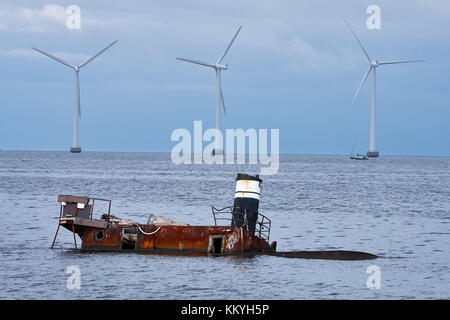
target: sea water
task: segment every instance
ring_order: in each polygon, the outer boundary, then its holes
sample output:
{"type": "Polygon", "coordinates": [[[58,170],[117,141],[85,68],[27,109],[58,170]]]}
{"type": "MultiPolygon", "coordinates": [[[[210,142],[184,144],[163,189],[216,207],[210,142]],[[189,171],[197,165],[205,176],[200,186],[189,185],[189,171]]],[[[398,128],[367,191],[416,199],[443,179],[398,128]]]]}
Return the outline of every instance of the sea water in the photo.
{"type": "MultiPolygon", "coordinates": [[[[358,250],[380,255],[380,259],[363,261],[338,261],[293,259],[270,256],[242,257],[200,257],[108,252],[88,253],[74,249],[72,233],[61,227],[53,250],[50,247],[58,225],[59,209],[57,197],[60,193],[112,199],[111,214],[145,224],[152,213],[195,225],[214,225],[211,206],[219,208],[233,205],[236,172],[258,174],[260,167],[247,165],[174,165],[168,153],[129,153],[83,152],[79,155],[63,152],[0,151],[0,299],[450,299],[450,157],[397,157],[385,156],[367,161],[351,161],[348,156],[301,155],[281,155],[279,174],[264,177],[260,211],[272,220],[270,243],[276,239],[278,251],[301,250],[358,250]],[[379,271],[379,286],[373,288],[367,285],[374,265],[379,271]],[[72,267],[79,269],[79,289],[69,285],[72,267]]],[[[97,218],[108,209],[97,205],[97,218]]],[[[82,241],[77,237],[78,247],[82,241]]]]}

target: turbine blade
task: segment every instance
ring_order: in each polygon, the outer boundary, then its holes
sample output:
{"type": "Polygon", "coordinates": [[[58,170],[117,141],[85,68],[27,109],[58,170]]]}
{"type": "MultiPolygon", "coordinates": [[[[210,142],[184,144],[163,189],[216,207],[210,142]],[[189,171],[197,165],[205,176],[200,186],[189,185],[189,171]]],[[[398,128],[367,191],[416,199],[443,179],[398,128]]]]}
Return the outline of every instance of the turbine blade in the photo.
{"type": "Polygon", "coordinates": [[[220,98],[220,102],[224,111],[225,116],[226,115],[226,111],[225,106],[222,89],[221,82],[221,69],[216,69],[217,88],[220,98]]]}
{"type": "Polygon", "coordinates": [[[176,59],[187,62],[201,65],[210,67],[215,68],[215,66],[211,64],[205,62],[197,61],[199,60],[194,60],[190,59],[182,58],[177,57],[176,59]]]}
{"type": "Polygon", "coordinates": [[[367,52],[358,38],[356,34],[353,30],[349,24],[346,20],[343,21],[346,23],[350,30],[353,34],[355,38],[359,44],[364,53],[370,63],[372,61],[367,52]]]}
{"type": "Polygon", "coordinates": [[[223,59],[229,50],[231,46],[236,38],[242,27],[243,26],[239,26],[239,27],[234,36],[223,53],[222,54],[217,61],[217,64],[220,64],[223,59]]]}
{"type": "Polygon", "coordinates": [[[394,61],[382,62],[378,62],[379,65],[393,64],[410,63],[420,62],[424,62],[427,60],[410,60],[406,61],[394,61]]]}
{"type": "Polygon", "coordinates": [[[116,43],[119,42],[116,40],[93,56],[78,66],[80,68],[81,68],[93,60],[104,52],[116,43]]]}
{"type": "Polygon", "coordinates": [[[75,66],[73,66],[68,63],[62,59],[59,58],[55,56],[41,50],[34,47],[31,48],[38,52],[42,54],[47,56],[48,57],[69,67],[75,69],[75,66]]]}
{"type": "Polygon", "coordinates": [[[223,109],[225,116],[226,114],[226,110],[224,100],[222,89],[221,85],[220,87],[220,94],[221,102],[223,109]]]}
{"type": "Polygon", "coordinates": [[[349,110],[351,109],[360,91],[360,90],[365,82],[369,74],[373,67],[371,65],[368,70],[365,74],[361,82],[359,87],[358,88],[351,104],[349,108],[349,110]]]}

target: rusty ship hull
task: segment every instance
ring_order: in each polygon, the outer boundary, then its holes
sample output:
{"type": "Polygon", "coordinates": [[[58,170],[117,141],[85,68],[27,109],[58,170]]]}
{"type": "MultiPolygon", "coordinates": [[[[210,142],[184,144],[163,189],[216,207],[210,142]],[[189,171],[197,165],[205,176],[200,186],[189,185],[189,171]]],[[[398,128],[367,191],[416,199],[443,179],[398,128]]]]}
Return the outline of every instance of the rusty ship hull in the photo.
{"type": "Polygon", "coordinates": [[[276,240],[269,244],[271,224],[271,220],[259,212],[259,204],[262,181],[258,176],[250,176],[246,174],[238,174],[236,181],[236,188],[234,205],[220,209],[211,207],[215,225],[207,226],[194,226],[162,217],[151,215],[145,225],[129,220],[119,218],[111,215],[111,200],[67,195],[61,195],[57,198],[60,205],[59,223],[51,247],[53,248],[61,226],[72,232],[75,248],[78,249],[77,238],[81,239],[81,250],[90,251],[133,251],[154,254],[211,255],[244,255],[248,256],[263,254],[291,258],[346,260],[360,260],[377,259],[376,255],[364,252],[339,250],[329,251],[300,251],[276,252],[276,240]],[[108,210],[98,218],[94,218],[94,206],[99,201],[106,202],[108,210]]]}
{"type": "Polygon", "coordinates": [[[81,238],[81,249],[90,251],[119,250],[134,250],[148,253],[163,254],[225,255],[252,254],[276,251],[276,241],[269,245],[270,228],[271,220],[259,213],[255,213],[258,220],[253,223],[247,221],[247,216],[252,216],[252,211],[246,208],[242,213],[237,206],[220,209],[212,208],[215,226],[193,226],[161,217],[151,215],[147,224],[141,224],[111,215],[111,200],[67,195],[61,195],[57,198],[60,205],[60,214],[58,227],[52,244],[53,248],[60,226],[72,232],[75,247],[77,249],[81,238]],[[108,211],[99,218],[94,218],[94,206],[99,200],[107,203],[108,211]],[[226,220],[228,225],[217,225],[226,220]]]}
{"type": "Polygon", "coordinates": [[[81,239],[81,249],[90,251],[93,250],[134,250],[148,253],[163,254],[221,255],[232,255],[261,253],[275,250],[267,241],[255,236],[247,230],[243,228],[224,226],[160,226],[142,225],[138,226],[132,225],[115,226],[103,228],[99,227],[92,227],[73,224],[67,220],[62,225],[69,230],[75,232],[81,239]]]}

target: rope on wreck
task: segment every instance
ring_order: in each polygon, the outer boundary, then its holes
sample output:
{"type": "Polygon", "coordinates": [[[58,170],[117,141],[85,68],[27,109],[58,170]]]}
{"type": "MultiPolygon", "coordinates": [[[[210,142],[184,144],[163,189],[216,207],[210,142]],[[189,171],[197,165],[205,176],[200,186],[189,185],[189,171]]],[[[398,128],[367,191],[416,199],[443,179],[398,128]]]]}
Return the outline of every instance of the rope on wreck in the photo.
{"type": "Polygon", "coordinates": [[[140,226],[137,226],[140,232],[141,232],[146,235],[152,235],[156,233],[160,230],[161,227],[158,227],[155,231],[148,233],[142,230],[140,226]]]}

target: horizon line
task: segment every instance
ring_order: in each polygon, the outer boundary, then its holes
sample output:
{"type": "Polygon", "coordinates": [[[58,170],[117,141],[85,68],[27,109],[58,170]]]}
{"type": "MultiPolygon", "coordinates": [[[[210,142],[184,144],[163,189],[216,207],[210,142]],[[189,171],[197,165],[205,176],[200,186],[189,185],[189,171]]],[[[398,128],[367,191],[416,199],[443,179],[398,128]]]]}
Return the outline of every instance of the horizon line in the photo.
{"type": "MultiPolygon", "coordinates": [[[[80,153],[167,153],[171,154],[171,151],[128,151],[106,150],[84,150],[80,153]]],[[[408,154],[381,154],[380,158],[385,156],[392,157],[438,157],[449,158],[450,155],[440,155],[418,154],[414,155],[408,154]]],[[[342,154],[334,153],[336,154],[326,153],[279,153],[280,157],[282,155],[287,156],[292,155],[315,156],[351,156],[351,154],[342,154]]],[[[2,151],[3,152],[18,152],[16,151],[23,152],[63,152],[72,153],[68,150],[51,150],[47,149],[45,150],[23,149],[0,149],[0,155],[2,151]]],[[[245,155],[249,155],[249,153],[245,153],[245,155]]],[[[192,151],[191,154],[195,154],[192,151]]],[[[226,155],[226,152],[223,154],[226,155]]]]}

